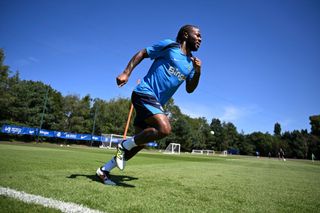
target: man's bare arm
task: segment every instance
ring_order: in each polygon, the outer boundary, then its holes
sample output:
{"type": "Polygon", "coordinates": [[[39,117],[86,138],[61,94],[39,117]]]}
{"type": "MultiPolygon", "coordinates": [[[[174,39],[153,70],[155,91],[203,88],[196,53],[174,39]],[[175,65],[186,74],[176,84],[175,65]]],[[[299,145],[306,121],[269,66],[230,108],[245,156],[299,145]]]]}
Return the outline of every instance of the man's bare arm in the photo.
{"type": "Polygon", "coordinates": [[[133,70],[143,59],[148,57],[148,55],[146,49],[142,49],[132,57],[124,71],[119,75],[118,75],[116,79],[117,83],[118,86],[121,87],[126,84],[133,70]]]}

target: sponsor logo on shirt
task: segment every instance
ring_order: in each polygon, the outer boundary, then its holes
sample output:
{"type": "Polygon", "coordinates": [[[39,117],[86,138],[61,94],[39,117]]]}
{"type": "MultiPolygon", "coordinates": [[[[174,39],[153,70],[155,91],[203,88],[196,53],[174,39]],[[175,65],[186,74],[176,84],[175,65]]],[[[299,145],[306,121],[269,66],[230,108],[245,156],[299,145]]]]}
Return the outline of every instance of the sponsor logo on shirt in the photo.
{"type": "Polygon", "coordinates": [[[177,77],[179,81],[183,81],[187,79],[186,78],[184,74],[183,74],[177,69],[171,66],[170,66],[168,70],[169,73],[177,77]]]}

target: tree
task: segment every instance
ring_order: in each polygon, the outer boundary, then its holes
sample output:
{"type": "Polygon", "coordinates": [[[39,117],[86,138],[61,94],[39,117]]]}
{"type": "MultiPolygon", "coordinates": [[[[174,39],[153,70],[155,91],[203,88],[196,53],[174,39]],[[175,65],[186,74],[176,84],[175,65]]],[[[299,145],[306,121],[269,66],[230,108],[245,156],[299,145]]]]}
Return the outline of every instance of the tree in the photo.
{"type": "Polygon", "coordinates": [[[307,139],[303,133],[303,131],[294,130],[291,134],[292,136],[291,144],[289,144],[290,148],[292,152],[292,156],[290,157],[299,158],[306,158],[308,154],[308,150],[307,139]]]}
{"type": "Polygon", "coordinates": [[[316,157],[316,159],[320,159],[320,137],[318,137],[314,135],[309,135],[308,143],[309,145],[309,151],[308,149],[309,153],[308,156],[310,160],[310,155],[313,153],[316,157]]]}
{"type": "Polygon", "coordinates": [[[277,122],[276,124],[275,122],[274,129],[274,135],[277,136],[281,136],[281,125],[277,122]]]}
{"type": "Polygon", "coordinates": [[[230,148],[239,150],[238,149],[237,145],[238,139],[238,133],[236,128],[234,124],[230,122],[226,123],[224,123],[222,124],[223,132],[223,141],[222,146],[223,150],[226,150],[230,148]]]}
{"type": "MultiPolygon", "coordinates": [[[[10,122],[12,123],[30,126],[33,127],[39,127],[40,121],[42,114],[45,96],[47,90],[46,86],[41,82],[27,81],[23,80],[18,83],[13,85],[10,89],[10,92],[13,98],[14,104],[11,104],[10,109],[11,116],[10,117],[10,122]]],[[[44,125],[48,127],[48,124],[44,125]]]]}
{"type": "Polygon", "coordinates": [[[216,146],[217,150],[222,151],[222,143],[224,139],[223,136],[223,130],[221,122],[219,119],[214,118],[211,122],[210,127],[211,130],[214,131],[213,144],[216,146]]]}
{"type": "Polygon", "coordinates": [[[63,110],[65,119],[64,120],[64,124],[63,129],[68,132],[76,132],[81,124],[79,124],[81,119],[81,118],[78,117],[77,112],[78,107],[80,100],[79,96],[75,95],[67,95],[64,99],[63,110]]]}
{"type": "Polygon", "coordinates": [[[173,143],[177,143],[181,144],[181,149],[187,151],[191,151],[193,142],[194,142],[194,137],[192,129],[192,127],[188,121],[188,116],[184,115],[181,115],[172,125],[172,134],[170,135],[169,136],[166,141],[166,144],[173,143]]]}
{"type": "Polygon", "coordinates": [[[81,99],[78,95],[69,95],[64,98],[63,115],[64,113],[64,127],[65,131],[71,132],[84,133],[91,134],[92,128],[92,123],[91,118],[92,120],[92,115],[90,115],[90,102],[91,100],[90,95],[87,95],[81,99]]]}
{"type": "Polygon", "coordinates": [[[192,149],[214,149],[214,147],[212,145],[212,141],[213,139],[211,134],[210,133],[210,127],[207,122],[207,120],[203,117],[195,118],[187,117],[187,120],[190,125],[191,125],[192,149]]]}
{"type": "Polygon", "coordinates": [[[309,117],[310,121],[311,129],[311,134],[318,136],[320,136],[320,115],[314,115],[309,117]]]}
{"type": "Polygon", "coordinates": [[[63,106],[64,98],[61,93],[49,87],[48,99],[46,113],[47,111],[47,116],[46,120],[48,123],[49,129],[58,130],[62,131],[63,130],[63,125],[65,117],[63,110],[63,106]]]}
{"type": "Polygon", "coordinates": [[[4,65],[5,55],[3,49],[0,49],[0,119],[1,123],[6,123],[10,120],[11,116],[10,111],[10,107],[13,103],[13,98],[10,92],[11,87],[13,83],[15,83],[16,82],[12,80],[16,80],[19,76],[18,72],[11,80],[10,75],[12,73],[9,67],[10,66],[4,65]]]}
{"type": "Polygon", "coordinates": [[[240,134],[239,135],[238,145],[239,151],[240,153],[238,154],[247,155],[252,155],[255,153],[255,149],[256,150],[254,145],[250,143],[248,139],[246,138],[249,136],[242,133],[240,134]]]}
{"type": "MultiPolygon", "coordinates": [[[[131,103],[129,99],[121,98],[117,98],[119,99],[111,99],[108,103],[107,101],[106,106],[103,113],[102,111],[101,113],[101,109],[99,109],[99,117],[98,115],[97,119],[101,118],[102,119],[104,123],[103,124],[104,128],[102,129],[104,134],[105,133],[110,133],[123,135],[124,131],[128,117],[128,114],[130,109],[131,103]]],[[[127,134],[130,135],[134,135],[134,131],[133,122],[135,114],[133,113],[127,134]]]]}
{"type": "Polygon", "coordinates": [[[261,155],[266,156],[267,156],[270,151],[272,148],[273,136],[268,133],[265,134],[261,132],[254,132],[249,135],[248,135],[247,139],[249,142],[249,143],[253,145],[254,151],[259,151],[261,155]]]}
{"type": "Polygon", "coordinates": [[[170,143],[181,143],[181,149],[186,151],[190,151],[193,149],[208,149],[208,140],[211,140],[209,136],[210,129],[206,119],[204,118],[192,118],[189,116],[182,114],[180,108],[174,104],[174,100],[171,98],[164,108],[169,115],[170,122],[171,124],[172,130],[171,134],[167,137],[158,141],[160,148],[164,148],[170,143]]]}

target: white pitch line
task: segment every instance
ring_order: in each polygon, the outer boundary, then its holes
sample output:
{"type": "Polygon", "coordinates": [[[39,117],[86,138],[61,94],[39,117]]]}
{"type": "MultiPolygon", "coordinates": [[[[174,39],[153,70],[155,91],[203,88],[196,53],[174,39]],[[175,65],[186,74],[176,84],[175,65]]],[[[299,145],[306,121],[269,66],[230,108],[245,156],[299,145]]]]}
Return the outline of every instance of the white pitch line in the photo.
{"type": "Polygon", "coordinates": [[[9,188],[5,188],[0,186],[0,195],[2,195],[14,198],[27,203],[32,203],[41,205],[47,207],[54,208],[66,213],[78,213],[82,212],[89,213],[103,213],[100,211],[96,210],[85,207],[85,206],[74,203],[61,201],[43,197],[42,196],[34,195],[23,192],[17,191],[9,188]]]}

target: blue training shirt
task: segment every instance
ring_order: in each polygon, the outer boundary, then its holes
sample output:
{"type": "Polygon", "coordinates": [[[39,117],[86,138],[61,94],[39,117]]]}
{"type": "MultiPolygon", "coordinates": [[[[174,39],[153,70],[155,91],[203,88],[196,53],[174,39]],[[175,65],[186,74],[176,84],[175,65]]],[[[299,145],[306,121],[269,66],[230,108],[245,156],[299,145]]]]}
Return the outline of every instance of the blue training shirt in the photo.
{"type": "Polygon", "coordinates": [[[187,79],[191,79],[193,77],[195,70],[194,72],[193,64],[190,58],[181,52],[180,44],[170,39],[166,39],[150,47],[146,48],[147,53],[152,60],[154,61],[147,74],[143,79],[139,85],[137,85],[134,91],[140,93],[151,95],[157,98],[161,105],[167,104],[166,103],[173,95],[182,83],[187,79]]]}

